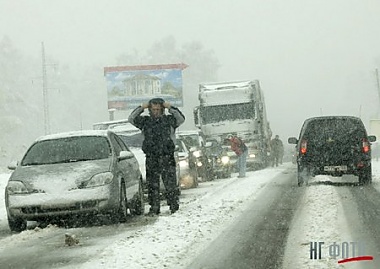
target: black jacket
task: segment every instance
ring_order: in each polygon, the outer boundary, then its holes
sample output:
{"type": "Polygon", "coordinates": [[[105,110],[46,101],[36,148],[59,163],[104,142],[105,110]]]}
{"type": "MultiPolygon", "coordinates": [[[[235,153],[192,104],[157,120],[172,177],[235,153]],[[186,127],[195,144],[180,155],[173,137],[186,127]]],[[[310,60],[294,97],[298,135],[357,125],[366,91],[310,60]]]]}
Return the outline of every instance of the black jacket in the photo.
{"type": "Polygon", "coordinates": [[[144,136],[142,147],[143,152],[147,155],[156,155],[160,156],[165,155],[169,155],[174,153],[175,145],[175,130],[184,122],[185,118],[181,111],[178,108],[171,106],[169,110],[170,115],[162,115],[161,117],[155,118],[147,115],[141,116],[144,110],[141,106],[132,111],[132,112],[128,118],[129,122],[141,130],[144,136]]]}

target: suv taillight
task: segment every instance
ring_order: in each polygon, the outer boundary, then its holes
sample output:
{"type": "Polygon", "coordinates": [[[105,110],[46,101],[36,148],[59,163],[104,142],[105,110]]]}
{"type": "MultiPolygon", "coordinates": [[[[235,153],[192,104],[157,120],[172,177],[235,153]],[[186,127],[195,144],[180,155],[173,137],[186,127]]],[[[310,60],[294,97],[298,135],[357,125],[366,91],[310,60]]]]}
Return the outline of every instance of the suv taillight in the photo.
{"type": "Polygon", "coordinates": [[[370,144],[366,138],[363,138],[362,141],[362,150],[364,153],[368,153],[370,150],[370,144]]]}
{"type": "Polygon", "coordinates": [[[300,149],[300,153],[302,154],[306,154],[307,150],[307,142],[306,140],[302,140],[301,142],[300,149]]]}

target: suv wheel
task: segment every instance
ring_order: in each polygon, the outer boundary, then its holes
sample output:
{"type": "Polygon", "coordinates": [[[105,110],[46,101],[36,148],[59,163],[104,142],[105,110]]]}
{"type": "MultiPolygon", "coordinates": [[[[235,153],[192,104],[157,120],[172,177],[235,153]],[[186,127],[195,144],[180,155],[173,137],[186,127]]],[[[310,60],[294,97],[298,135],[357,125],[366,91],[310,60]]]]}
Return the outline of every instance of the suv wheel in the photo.
{"type": "Polygon", "coordinates": [[[311,176],[310,169],[307,167],[298,166],[298,170],[297,174],[298,180],[298,186],[302,186],[304,182],[305,183],[308,184],[308,182],[311,176]]]}
{"type": "Polygon", "coordinates": [[[359,184],[364,185],[371,184],[372,182],[372,172],[371,165],[367,167],[362,169],[359,173],[359,184]]]}
{"type": "Polygon", "coordinates": [[[297,174],[298,178],[298,186],[302,186],[303,183],[303,179],[301,175],[300,174],[300,173],[297,174]]]}

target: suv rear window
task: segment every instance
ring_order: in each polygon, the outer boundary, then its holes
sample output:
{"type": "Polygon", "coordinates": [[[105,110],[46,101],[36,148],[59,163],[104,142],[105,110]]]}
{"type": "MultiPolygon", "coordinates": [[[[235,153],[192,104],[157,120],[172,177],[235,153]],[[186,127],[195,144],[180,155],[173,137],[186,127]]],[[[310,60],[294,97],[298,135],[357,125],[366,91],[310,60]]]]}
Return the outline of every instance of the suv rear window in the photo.
{"type": "Polygon", "coordinates": [[[322,119],[314,120],[310,121],[305,129],[304,137],[314,139],[323,138],[327,137],[336,138],[347,136],[359,138],[358,137],[366,137],[365,129],[362,123],[356,119],[348,118],[328,118],[326,119],[322,119]]]}

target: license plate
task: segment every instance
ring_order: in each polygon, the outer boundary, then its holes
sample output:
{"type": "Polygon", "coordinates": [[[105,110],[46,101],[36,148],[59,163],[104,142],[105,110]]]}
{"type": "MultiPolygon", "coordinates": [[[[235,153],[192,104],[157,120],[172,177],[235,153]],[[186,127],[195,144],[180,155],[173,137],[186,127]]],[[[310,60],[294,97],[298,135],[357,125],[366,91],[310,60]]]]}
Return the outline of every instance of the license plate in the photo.
{"type": "Polygon", "coordinates": [[[347,166],[345,165],[341,165],[343,166],[324,166],[324,171],[347,171],[347,166]]]}

